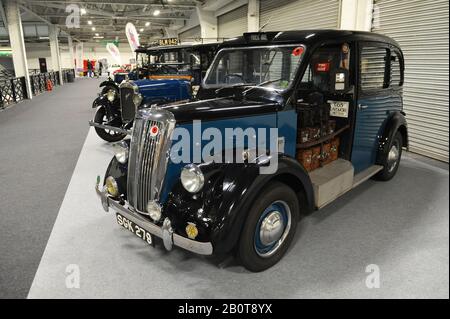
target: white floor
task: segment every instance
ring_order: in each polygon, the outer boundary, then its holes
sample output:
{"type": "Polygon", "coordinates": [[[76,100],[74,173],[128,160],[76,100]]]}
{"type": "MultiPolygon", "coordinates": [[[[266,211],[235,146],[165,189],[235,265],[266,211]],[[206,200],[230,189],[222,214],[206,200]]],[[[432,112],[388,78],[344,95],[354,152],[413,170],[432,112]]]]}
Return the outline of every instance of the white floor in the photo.
{"type": "Polygon", "coordinates": [[[326,208],[307,217],[300,223],[291,249],[280,263],[263,273],[250,273],[232,261],[219,263],[215,259],[198,257],[178,249],[168,253],[160,246],[152,248],[115,223],[114,213],[104,213],[94,190],[96,175],[103,175],[112,154],[111,146],[101,141],[91,128],[86,140],[30,291],[28,298],[403,298],[449,298],[449,180],[448,171],[406,156],[395,179],[387,183],[368,181],[326,208]],[[380,272],[380,287],[369,289],[366,285],[366,266],[376,264],[380,272]],[[79,268],[80,288],[67,288],[66,279],[74,278],[73,265],[79,268]]]}

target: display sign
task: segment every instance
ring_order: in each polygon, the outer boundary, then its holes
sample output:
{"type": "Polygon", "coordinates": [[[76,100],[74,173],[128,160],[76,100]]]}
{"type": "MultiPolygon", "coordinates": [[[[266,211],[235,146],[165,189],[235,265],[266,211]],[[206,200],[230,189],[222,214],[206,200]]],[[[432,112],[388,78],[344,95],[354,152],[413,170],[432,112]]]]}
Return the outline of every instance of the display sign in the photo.
{"type": "Polygon", "coordinates": [[[159,39],[158,41],[158,45],[162,46],[173,45],[178,45],[179,43],[179,39],[177,38],[167,38],[163,39],[159,39]]]}
{"type": "Polygon", "coordinates": [[[139,48],[140,44],[139,43],[139,36],[135,27],[132,23],[128,22],[126,25],[126,35],[132,52],[136,52],[134,51],[139,48]]]}
{"type": "Polygon", "coordinates": [[[117,64],[121,65],[122,64],[121,59],[120,51],[114,43],[108,43],[106,46],[107,51],[109,52],[117,64]]]}
{"type": "Polygon", "coordinates": [[[327,101],[330,105],[331,106],[330,111],[330,116],[346,118],[348,118],[349,104],[349,102],[347,101],[334,101],[328,100],[330,101],[327,101]]]}

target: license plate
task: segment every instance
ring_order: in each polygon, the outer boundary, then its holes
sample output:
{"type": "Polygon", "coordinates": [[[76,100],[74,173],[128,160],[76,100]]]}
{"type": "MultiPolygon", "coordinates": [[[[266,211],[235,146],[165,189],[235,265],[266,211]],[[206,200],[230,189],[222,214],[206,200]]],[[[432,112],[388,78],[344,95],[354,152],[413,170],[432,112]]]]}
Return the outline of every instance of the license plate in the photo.
{"type": "Polygon", "coordinates": [[[116,213],[116,217],[117,221],[118,224],[126,229],[143,240],[147,243],[151,245],[153,245],[153,239],[151,234],[147,231],[135,223],[131,221],[127,218],[123,216],[118,213],[116,213]]]}

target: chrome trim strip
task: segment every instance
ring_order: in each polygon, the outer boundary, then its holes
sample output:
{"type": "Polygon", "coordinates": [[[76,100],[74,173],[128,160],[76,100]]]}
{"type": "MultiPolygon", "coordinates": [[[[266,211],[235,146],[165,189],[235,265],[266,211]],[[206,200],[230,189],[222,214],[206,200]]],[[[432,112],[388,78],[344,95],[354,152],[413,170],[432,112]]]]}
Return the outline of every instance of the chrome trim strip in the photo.
{"type": "MultiPolygon", "coordinates": [[[[105,211],[108,212],[110,207],[117,211],[121,214],[153,235],[163,239],[163,228],[160,227],[151,222],[141,215],[132,211],[126,203],[123,205],[106,194],[106,190],[100,190],[98,182],[95,187],[96,193],[100,198],[105,211]]],[[[202,255],[212,255],[213,251],[213,247],[211,242],[200,242],[186,238],[173,232],[172,237],[173,245],[177,246],[183,249],[202,255]]]]}
{"type": "Polygon", "coordinates": [[[112,126],[100,124],[96,123],[92,121],[89,121],[89,125],[91,126],[100,128],[105,129],[111,130],[119,133],[128,134],[126,135],[131,134],[132,131],[131,130],[127,130],[112,126]]]}

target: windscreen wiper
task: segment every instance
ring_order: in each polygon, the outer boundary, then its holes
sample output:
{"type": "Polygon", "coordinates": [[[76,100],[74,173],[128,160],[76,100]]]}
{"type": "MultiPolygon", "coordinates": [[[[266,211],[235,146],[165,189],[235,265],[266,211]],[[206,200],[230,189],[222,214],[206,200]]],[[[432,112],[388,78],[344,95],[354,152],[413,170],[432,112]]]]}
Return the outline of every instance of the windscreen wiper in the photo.
{"type": "Polygon", "coordinates": [[[237,83],[235,84],[230,86],[226,86],[219,88],[215,90],[215,94],[217,94],[224,89],[230,88],[234,88],[248,85],[244,83],[237,83]]]}
{"type": "Polygon", "coordinates": [[[257,85],[252,86],[242,92],[243,95],[245,96],[247,92],[248,92],[255,88],[263,86],[267,84],[273,83],[279,81],[280,81],[283,79],[281,78],[278,79],[265,81],[260,83],[257,85]]]}

